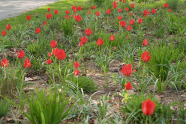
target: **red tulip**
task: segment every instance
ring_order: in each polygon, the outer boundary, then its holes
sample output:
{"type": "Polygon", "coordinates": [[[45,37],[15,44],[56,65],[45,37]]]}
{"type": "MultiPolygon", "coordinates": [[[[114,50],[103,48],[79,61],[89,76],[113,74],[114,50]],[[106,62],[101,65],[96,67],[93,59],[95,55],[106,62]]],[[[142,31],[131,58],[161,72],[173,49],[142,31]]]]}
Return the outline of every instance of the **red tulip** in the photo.
{"type": "Polygon", "coordinates": [[[66,10],[66,14],[70,14],[69,10],[66,10]]]}
{"type": "Polygon", "coordinates": [[[27,20],[30,20],[31,18],[31,16],[29,15],[27,15],[27,20]]]}
{"type": "Polygon", "coordinates": [[[10,30],[11,29],[11,25],[9,24],[7,24],[6,27],[7,30],[10,30]]]}
{"type": "Polygon", "coordinates": [[[90,11],[86,12],[90,14],[92,12],[90,11]]]}
{"type": "Polygon", "coordinates": [[[20,59],[22,59],[25,55],[24,51],[22,49],[21,51],[17,52],[19,60],[20,59]]]}
{"type": "Polygon", "coordinates": [[[129,15],[132,15],[132,12],[130,12],[129,15]]]}
{"type": "Polygon", "coordinates": [[[143,22],[142,18],[139,18],[138,21],[139,25],[140,24],[143,22]]]}
{"type": "Polygon", "coordinates": [[[169,12],[172,12],[171,8],[170,10],[169,8],[169,12]]]}
{"type": "Polygon", "coordinates": [[[134,24],[134,20],[132,18],[129,23],[131,24],[129,25],[133,25],[134,24]]]}
{"type": "Polygon", "coordinates": [[[80,47],[83,46],[83,42],[79,42],[79,45],[80,47]]]}
{"type": "Polygon", "coordinates": [[[126,90],[130,90],[132,87],[131,83],[129,81],[126,85],[125,83],[125,88],[126,90]]]}
{"type": "Polygon", "coordinates": [[[1,66],[3,67],[7,67],[9,65],[9,61],[8,60],[4,58],[1,62],[1,66]]]}
{"type": "Polygon", "coordinates": [[[128,6],[126,9],[125,7],[125,11],[129,11],[129,10],[128,6]]]}
{"type": "Polygon", "coordinates": [[[24,68],[28,68],[31,67],[31,63],[29,59],[27,57],[24,62],[24,66],[23,64],[24,68]]]}
{"type": "Polygon", "coordinates": [[[43,26],[45,26],[47,22],[46,20],[43,24],[43,26]]]}
{"type": "Polygon", "coordinates": [[[81,11],[83,9],[81,8],[83,7],[79,6],[78,5],[77,10],[81,11]]]}
{"type": "Polygon", "coordinates": [[[100,14],[100,12],[98,11],[94,14],[97,16],[101,15],[100,14]]]}
{"type": "Polygon", "coordinates": [[[75,20],[79,22],[80,21],[82,20],[82,17],[79,15],[75,16],[74,15],[75,20]]]}
{"type": "Polygon", "coordinates": [[[143,46],[147,46],[148,44],[148,43],[147,39],[144,39],[143,42],[143,46]]]}
{"type": "Polygon", "coordinates": [[[144,114],[144,115],[149,116],[150,116],[154,113],[155,107],[156,106],[155,102],[153,102],[149,99],[148,98],[146,102],[145,99],[142,104],[142,110],[144,114]]]}
{"type": "Polygon", "coordinates": [[[56,56],[58,52],[58,48],[54,48],[53,51],[52,51],[55,56],[56,56]]]}
{"type": "Polygon", "coordinates": [[[48,11],[51,11],[50,7],[49,9],[48,7],[48,11]]]}
{"type": "Polygon", "coordinates": [[[151,13],[146,10],[145,9],[143,13],[145,18],[146,17],[149,16],[147,15],[151,13]]]}
{"type": "Polygon", "coordinates": [[[118,16],[118,20],[122,20],[122,17],[120,16],[118,16]]]}
{"type": "Polygon", "coordinates": [[[4,31],[6,30],[2,31],[2,36],[6,36],[6,31],[4,31]]]}
{"type": "Polygon", "coordinates": [[[66,58],[66,54],[65,54],[64,50],[60,49],[59,48],[56,54],[56,56],[58,60],[62,60],[66,58]]]}
{"type": "Polygon", "coordinates": [[[136,6],[133,4],[131,4],[131,8],[134,8],[136,6]]]}
{"type": "Polygon", "coordinates": [[[110,41],[114,41],[115,38],[114,35],[111,35],[110,37],[110,41]]]}
{"type": "Polygon", "coordinates": [[[84,35],[84,37],[81,37],[80,39],[83,44],[84,44],[88,41],[88,37],[87,39],[84,35]]]}
{"type": "Polygon", "coordinates": [[[52,55],[52,53],[50,52],[48,52],[48,57],[51,57],[52,55]]]}
{"type": "Polygon", "coordinates": [[[125,67],[124,65],[122,69],[121,68],[121,73],[125,76],[130,76],[132,72],[135,72],[137,70],[132,70],[132,65],[130,64],[127,65],[126,63],[125,67]]]}
{"type": "Polygon", "coordinates": [[[85,33],[88,37],[89,36],[94,32],[88,28],[89,29],[85,29],[85,33]]]}
{"type": "Polygon", "coordinates": [[[65,19],[69,19],[69,16],[67,15],[66,14],[65,19]]]}
{"type": "Polygon", "coordinates": [[[145,51],[147,52],[144,52],[141,56],[143,62],[148,62],[151,58],[150,54],[149,56],[149,51],[145,51]]]}
{"type": "Polygon", "coordinates": [[[77,7],[74,6],[72,6],[72,10],[73,10],[77,7]]]}
{"type": "Polygon", "coordinates": [[[121,12],[123,10],[120,8],[119,7],[118,12],[121,12]]]}
{"type": "Polygon", "coordinates": [[[57,41],[53,40],[52,40],[50,44],[51,47],[54,48],[57,46],[57,41]]]}
{"type": "Polygon", "coordinates": [[[74,68],[78,68],[80,65],[81,64],[76,61],[77,62],[73,63],[74,68]]]}
{"type": "Polygon", "coordinates": [[[107,20],[110,21],[109,17],[107,20]]]}
{"type": "Polygon", "coordinates": [[[47,61],[46,59],[46,62],[48,65],[52,63],[52,60],[48,59],[47,61]]]}
{"type": "Polygon", "coordinates": [[[77,10],[75,7],[73,10],[76,15],[77,10]]]}
{"type": "Polygon", "coordinates": [[[162,6],[165,8],[169,7],[168,6],[168,4],[166,3],[162,6]]]}
{"type": "Polygon", "coordinates": [[[49,19],[53,16],[52,15],[50,12],[50,14],[46,13],[46,18],[49,19]]]}
{"type": "Polygon", "coordinates": [[[115,0],[113,3],[113,8],[117,8],[117,2],[115,0]]]}
{"type": "Polygon", "coordinates": [[[122,28],[126,26],[126,22],[124,20],[119,22],[121,27],[122,27],[122,28]]]}
{"type": "Polygon", "coordinates": [[[103,43],[103,41],[100,37],[97,41],[97,46],[101,46],[103,43]]]}
{"type": "Polygon", "coordinates": [[[59,13],[58,10],[54,10],[54,14],[58,14],[59,13]]]}
{"type": "Polygon", "coordinates": [[[111,9],[109,9],[105,12],[108,14],[112,13],[111,12],[111,9]]]}
{"type": "Polygon", "coordinates": [[[155,14],[156,13],[156,9],[153,8],[152,10],[152,14],[155,14]]]}
{"type": "Polygon", "coordinates": [[[131,26],[129,24],[127,27],[127,31],[131,31],[131,26]]]}
{"type": "Polygon", "coordinates": [[[125,0],[123,0],[123,3],[125,3],[125,0]]]}
{"type": "Polygon", "coordinates": [[[74,72],[74,73],[76,76],[79,75],[79,70],[77,68],[74,72]]]}
{"type": "Polygon", "coordinates": [[[115,45],[113,49],[116,50],[116,46],[115,45]]]}
{"type": "Polygon", "coordinates": [[[35,33],[39,34],[40,32],[40,28],[36,28],[35,33]]]}
{"type": "Polygon", "coordinates": [[[96,8],[95,4],[94,6],[92,6],[93,9],[97,9],[96,8]]]}

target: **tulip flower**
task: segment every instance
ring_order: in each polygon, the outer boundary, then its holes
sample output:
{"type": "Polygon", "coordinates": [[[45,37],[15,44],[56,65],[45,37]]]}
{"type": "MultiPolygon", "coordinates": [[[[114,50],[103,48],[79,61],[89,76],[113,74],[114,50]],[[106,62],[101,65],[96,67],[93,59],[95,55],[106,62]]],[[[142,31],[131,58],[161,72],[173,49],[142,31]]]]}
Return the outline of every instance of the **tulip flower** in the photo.
{"type": "Polygon", "coordinates": [[[89,29],[85,29],[85,33],[88,37],[89,36],[94,32],[88,28],[89,29]]]}
{"type": "Polygon", "coordinates": [[[50,7],[49,9],[48,7],[48,11],[51,11],[50,7]]]}
{"type": "Polygon", "coordinates": [[[121,27],[122,27],[122,28],[126,26],[126,22],[124,20],[119,22],[121,27]]]}
{"type": "Polygon", "coordinates": [[[69,19],[69,16],[67,15],[66,14],[65,19],[69,19]]]}
{"type": "Polygon", "coordinates": [[[73,11],[75,9],[77,8],[74,6],[71,7],[73,11]]]}
{"type": "Polygon", "coordinates": [[[58,50],[58,48],[54,48],[52,52],[56,57],[58,50]]]}
{"type": "Polygon", "coordinates": [[[111,12],[111,9],[109,9],[105,12],[108,14],[112,13],[111,12]]]}
{"type": "Polygon", "coordinates": [[[53,40],[52,40],[50,44],[51,47],[54,48],[57,46],[57,41],[53,40]]]}
{"type": "Polygon", "coordinates": [[[169,12],[172,12],[171,8],[170,10],[169,8],[169,12]]]}
{"type": "Polygon", "coordinates": [[[84,35],[84,37],[81,37],[80,39],[83,44],[84,44],[88,41],[88,37],[87,39],[84,35]]]}
{"type": "Polygon", "coordinates": [[[78,68],[80,65],[81,64],[76,61],[77,62],[73,63],[74,68],[78,68]]]}
{"type": "Polygon", "coordinates": [[[41,30],[39,29],[41,28],[36,28],[35,33],[39,34],[41,30]]]}
{"type": "Polygon", "coordinates": [[[124,65],[122,69],[121,68],[121,73],[125,76],[130,76],[132,72],[135,72],[137,70],[132,70],[132,65],[130,64],[127,65],[126,63],[125,67],[124,65]]]}
{"type": "Polygon", "coordinates": [[[52,60],[48,59],[47,61],[46,59],[46,62],[48,65],[52,63],[52,60]]]}
{"type": "Polygon", "coordinates": [[[7,30],[10,30],[11,29],[11,25],[9,24],[7,24],[6,27],[7,30]]]}
{"type": "Polygon", "coordinates": [[[6,30],[2,31],[2,36],[6,36],[6,31],[4,31],[6,30]]]}
{"type": "Polygon", "coordinates": [[[94,6],[92,6],[93,9],[97,9],[96,8],[95,4],[94,6]]]}
{"type": "Polygon", "coordinates": [[[97,46],[101,46],[103,43],[103,41],[100,37],[97,41],[97,46]]]}
{"type": "Polygon", "coordinates": [[[1,61],[1,66],[3,67],[7,67],[9,65],[9,61],[5,58],[1,61]]]}
{"type": "Polygon", "coordinates": [[[83,46],[83,42],[79,42],[79,45],[80,47],[83,46]]]}
{"type": "Polygon", "coordinates": [[[66,13],[67,15],[70,14],[69,10],[66,10],[66,13]]]}
{"type": "Polygon", "coordinates": [[[156,13],[156,9],[153,8],[152,10],[152,14],[155,14],[156,13]]]}
{"type": "Polygon", "coordinates": [[[116,50],[116,46],[115,45],[113,49],[116,50]]]}
{"type": "Polygon", "coordinates": [[[131,4],[131,8],[134,8],[136,6],[133,4],[131,4]]]}
{"type": "Polygon", "coordinates": [[[58,60],[62,60],[66,58],[66,55],[63,49],[58,49],[57,54],[56,52],[56,56],[58,60]]]}
{"type": "Polygon", "coordinates": [[[55,15],[59,13],[58,10],[54,10],[54,13],[55,15]]]}
{"type": "Polygon", "coordinates": [[[131,31],[131,26],[129,24],[127,27],[127,31],[131,31]]]}
{"type": "Polygon", "coordinates": [[[50,52],[48,52],[48,57],[52,57],[52,53],[50,52]]]}
{"type": "Polygon", "coordinates": [[[154,113],[155,107],[156,106],[155,102],[153,102],[149,99],[146,100],[148,101],[143,101],[142,106],[142,110],[144,114],[144,115],[149,116],[150,116],[154,113]]]}
{"type": "Polygon", "coordinates": [[[52,15],[50,12],[50,14],[46,13],[46,18],[49,19],[53,16],[52,15]]]}
{"type": "Polygon", "coordinates": [[[76,15],[75,17],[74,15],[75,20],[78,22],[82,20],[82,17],[80,15],[76,15]]]}
{"type": "Polygon", "coordinates": [[[121,12],[123,10],[120,8],[119,7],[118,12],[121,12]]]}
{"type": "Polygon", "coordinates": [[[79,70],[77,68],[74,72],[74,73],[77,77],[79,74],[79,70]]]}
{"type": "Polygon", "coordinates": [[[168,4],[166,3],[162,6],[165,8],[169,7],[168,6],[168,4]]]}
{"type": "Polygon", "coordinates": [[[143,46],[147,46],[148,44],[148,43],[147,39],[144,39],[143,42],[143,46]]]}
{"type": "Polygon", "coordinates": [[[144,52],[141,56],[142,61],[144,62],[148,62],[151,58],[150,54],[149,56],[149,51],[145,51],[147,52],[144,52]]]}
{"type": "Polygon", "coordinates": [[[129,81],[126,85],[125,83],[125,88],[126,90],[130,90],[132,87],[131,83],[129,81]]]}
{"type": "Polygon", "coordinates": [[[27,20],[30,20],[31,18],[31,16],[29,15],[27,15],[27,20]]]}
{"type": "Polygon", "coordinates": [[[143,13],[145,18],[146,17],[149,16],[147,15],[151,13],[146,10],[145,9],[143,13]]]}
{"type": "Polygon", "coordinates": [[[101,15],[100,14],[100,12],[98,11],[94,14],[97,16],[101,15]]]}
{"type": "Polygon", "coordinates": [[[134,20],[132,18],[129,23],[131,24],[129,25],[133,25],[134,24],[134,20]]]}
{"type": "Polygon", "coordinates": [[[31,67],[31,63],[29,59],[27,57],[24,62],[24,66],[23,64],[24,68],[28,68],[31,67]]]}
{"type": "Polygon", "coordinates": [[[139,18],[138,21],[139,25],[140,24],[143,22],[142,18],[139,18]]]}
{"type": "Polygon", "coordinates": [[[21,51],[17,52],[18,58],[21,59],[25,56],[25,54],[23,50],[19,50],[21,51]]]}
{"type": "Polygon", "coordinates": [[[125,7],[125,11],[129,11],[129,10],[128,6],[126,9],[125,7]]]}
{"type": "Polygon", "coordinates": [[[77,10],[81,11],[83,9],[81,8],[83,7],[79,6],[78,5],[77,10]]]}
{"type": "Polygon", "coordinates": [[[122,20],[122,17],[120,16],[118,16],[118,20],[122,20]]]}
{"type": "Polygon", "coordinates": [[[110,41],[114,41],[115,38],[114,35],[111,35],[110,37],[110,41]]]}

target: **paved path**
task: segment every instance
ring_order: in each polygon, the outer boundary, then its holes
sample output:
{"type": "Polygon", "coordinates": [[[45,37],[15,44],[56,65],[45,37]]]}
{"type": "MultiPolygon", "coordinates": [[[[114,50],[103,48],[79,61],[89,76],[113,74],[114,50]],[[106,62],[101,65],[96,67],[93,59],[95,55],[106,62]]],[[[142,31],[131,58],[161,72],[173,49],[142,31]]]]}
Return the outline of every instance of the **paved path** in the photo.
{"type": "Polygon", "coordinates": [[[19,15],[23,12],[21,11],[25,12],[39,7],[52,3],[56,1],[60,1],[58,0],[0,0],[0,20],[15,16],[19,15]]]}

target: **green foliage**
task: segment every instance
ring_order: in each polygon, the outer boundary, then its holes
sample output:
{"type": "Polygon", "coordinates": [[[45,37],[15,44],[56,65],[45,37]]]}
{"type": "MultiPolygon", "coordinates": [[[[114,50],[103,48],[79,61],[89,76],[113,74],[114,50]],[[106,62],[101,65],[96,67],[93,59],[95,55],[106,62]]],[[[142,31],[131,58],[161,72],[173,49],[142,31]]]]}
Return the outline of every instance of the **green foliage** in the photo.
{"type": "Polygon", "coordinates": [[[14,67],[10,66],[6,67],[1,70],[0,71],[0,95],[5,96],[14,97],[17,90],[18,91],[22,90],[22,87],[25,75],[25,71],[23,70],[21,66],[17,65],[17,68],[16,66],[14,67]]]}
{"type": "Polygon", "coordinates": [[[167,0],[167,3],[170,9],[171,8],[173,10],[177,10],[178,6],[179,0],[167,0]]]}
{"type": "Polygon", "coordinates": [[[48,91],[44,90],[38,91],[40,90],[36,90],[35,96],[32,92],[31,96],[28,96],[28,95],[24,93],[24,96],[20,97],[21,105],[27,105],[26,108],[28,111],[28,113],[26,113],[22,110],[22,106],[20,106],[20,108],[23,112],[24,116],[33,124],[58,124],[64,119],[68,116],[69,111],[72,109],[73,105],[68,105],[71,103],[71,99],[70,98],[66,98],[66,93],[64,92],[57,92],[56,88],[54,91],[50,90],[48,91]]]}
{"type": "Polygon", "coordinates": [[[61,21],[61,26],[64,33],[65,37],[70,36],[74,35],[73,34],[73,32],[74,20],[72,19],[66,19],[61,21]]]}
{"type": "Polygon", "coordinates": [[[145,99],[145,101],[149,98],[156,104],[154,113],[148,118],[148,122],[151,123],[158,123],[162,121],[164,121],[166,123],[170,121],[169,117],[172,117],[172,113],[170,107],[171,106],[166,106],[159,104],[157,100],[154,97],[150,96],[145,96],[144,94],[140,94],[136,95],[137,94],[130,96],[130,97],[123,107],[122,108],[122,112],[125,114],[127,114],[127,118],[126,123],[145,123],[146,121],[146,116],[143,114],[142,109],[142,104],[145,99]]]}
{"type": "Polygon", "coordinates": [[[162,88],[161,83],[166,80],[170,69],[170,65],[173,61],[178,62],[181,58],[183,56],[181,50],[180,52],[179,48],[174,48],[173,44],[168,45],[164,44],[165,45],[159,44],[161,45],[157,44],[156,46],[151,47],[151,49],[149,50],[151,54],[151,60],[148,62],[150,62],[149,66],[150,74],[151,74],[156,78],[158,79],[158,91],[162,91],[164,89],[160,89],[162,88]]]}
{"type": "Polygon", "coordinates": [[[9,109],[9,103],[5,100],[0,99],[0,118],[3,118],[1,117],[6,116],[9,109]]]}

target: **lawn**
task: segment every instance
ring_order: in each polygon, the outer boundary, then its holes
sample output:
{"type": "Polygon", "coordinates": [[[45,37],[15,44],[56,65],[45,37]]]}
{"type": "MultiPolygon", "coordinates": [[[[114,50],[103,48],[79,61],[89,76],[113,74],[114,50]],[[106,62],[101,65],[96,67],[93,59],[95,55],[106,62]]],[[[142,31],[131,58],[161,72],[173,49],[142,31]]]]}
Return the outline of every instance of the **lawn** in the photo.
{"type": "Polygon", "coordinates": [[[0,21],[0,59],[1,63],[0,68],[0,123],[47,124],[64,124],[69,123],[102,124],[140,123],[141,124],[161,123],[166,124],[171,123],[182,124],[186,123],[186,95],[185,72],[186,68],[185,57],[185,52],[186,44],[185,35],[186,19],[185,15],[186,9],[186,2],[183,0],[158,0],[154,1],[150,0],[105,0],[63,0],[22,14],[18,16],[0,21]]]}

